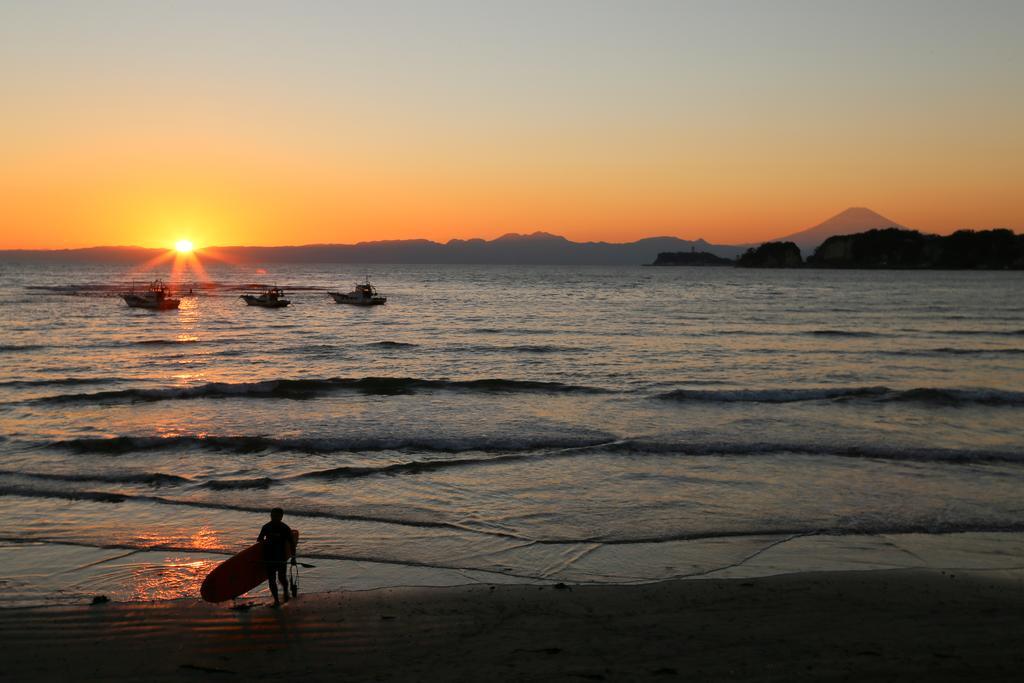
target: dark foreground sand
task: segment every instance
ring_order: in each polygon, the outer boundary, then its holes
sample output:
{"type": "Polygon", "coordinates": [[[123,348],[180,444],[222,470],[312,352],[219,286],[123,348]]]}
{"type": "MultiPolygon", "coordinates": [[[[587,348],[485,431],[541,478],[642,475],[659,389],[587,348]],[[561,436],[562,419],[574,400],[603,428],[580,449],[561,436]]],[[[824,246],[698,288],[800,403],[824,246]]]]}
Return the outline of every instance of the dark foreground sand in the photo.
{"type": "Polygon", "coordinates": [[[802,574],[751,580],[701,580],[626,587],[478,586],[303,595],[279,611],[261,605],[244,612],[194,602],[0,610],[4,681],[102,679],[212,681],[271,679],[362,681],[425,680],[491,681],[774,680],[1024,680],[1024,584],[1014,579],[906,571],[802,574]]]}

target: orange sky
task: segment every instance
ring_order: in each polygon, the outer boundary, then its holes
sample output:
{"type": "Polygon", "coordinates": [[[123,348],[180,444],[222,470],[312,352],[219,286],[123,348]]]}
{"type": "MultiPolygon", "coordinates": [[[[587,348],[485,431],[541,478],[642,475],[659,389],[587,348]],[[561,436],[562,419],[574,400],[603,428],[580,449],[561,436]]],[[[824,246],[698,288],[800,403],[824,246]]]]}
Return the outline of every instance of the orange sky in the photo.
{"type": "Polygon", "coordinates": [[[543,230],[578,240],[628,241],[655,234],[723,243],[760,241],[812,226],[851,205],[866,206],[909,227],[941,233],[963,227],[1024,229],[1024,89],[1024,51],[1012,27],[1022,25],[1021,3],[991,2],[983,13],[955,4],[865,2],[845,7],[798,3],[652,3],[632,12],[627,4],[567,1],[552,9],[533,3],[486,12],[473,3],[440,2],[428,16],[412,4],[381,10],[332,5],[299,15],[280,5],[207,6],[187,2],[159,8],[135,3],[68,4],[57,13],[29,3],[0,6],[0,80],[5,83],[0,148],[0,248],[56,248],[101,245],[168,246],[185,237],[199,245],[344,243],[378,239],[478,237],[543,230]]]}

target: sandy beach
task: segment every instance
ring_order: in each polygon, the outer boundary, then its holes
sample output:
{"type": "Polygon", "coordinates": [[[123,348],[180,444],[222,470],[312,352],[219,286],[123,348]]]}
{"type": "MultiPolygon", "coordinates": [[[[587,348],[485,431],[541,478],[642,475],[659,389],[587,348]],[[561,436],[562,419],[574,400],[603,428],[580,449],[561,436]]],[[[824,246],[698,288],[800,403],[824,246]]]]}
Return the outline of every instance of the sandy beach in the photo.
{"type": "Polygon", "coordinates": [[[949,572],[871,571],[796,574],[747,580],[696,580],[632,586],[570,586],[480,585],[446,588],[397,588],[348,593],[304,594],[277,611],[261,603],[245,610],[188,600],[0,610],[0,636],[5,644],[5,672],[13,680],[240,680],[249,678],[366,681],[435,680],[770,680],[1018,680],[1024,659],[1024,583],[1009,573],[963,575],[949,572]]]}

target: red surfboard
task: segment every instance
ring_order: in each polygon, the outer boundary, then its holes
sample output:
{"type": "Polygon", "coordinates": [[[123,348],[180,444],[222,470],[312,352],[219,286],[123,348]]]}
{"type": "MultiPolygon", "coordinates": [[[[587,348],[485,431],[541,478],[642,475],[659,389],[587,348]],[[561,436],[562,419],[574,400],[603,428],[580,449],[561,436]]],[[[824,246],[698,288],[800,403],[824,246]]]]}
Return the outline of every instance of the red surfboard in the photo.
{"type": "MultiPolygon", "coordinates": [[[[255,588],[267,579],[266,565],[263,560],[263,554],[260,542],[222,562],[209,573],[202,584],[200,592],[203,599],[210,602],[220,602],[237,597],[255,588]]],[[[297,546],[299,535],[298,531],[293,529],[292,534],[297,546]]],[[[286,549],[286,557],[290,558],[292,554],[290,545],[286,549]]]]}

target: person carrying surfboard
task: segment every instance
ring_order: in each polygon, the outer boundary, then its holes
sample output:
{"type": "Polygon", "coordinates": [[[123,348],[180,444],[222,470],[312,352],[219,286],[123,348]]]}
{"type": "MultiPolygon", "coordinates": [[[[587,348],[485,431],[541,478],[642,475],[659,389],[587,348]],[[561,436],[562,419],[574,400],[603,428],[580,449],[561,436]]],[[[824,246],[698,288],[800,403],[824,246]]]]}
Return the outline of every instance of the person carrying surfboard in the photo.
{"type": "Polygon", "coordinates": [[[281,604],[278,596],[277,579],[279,579],[283,590],[283,598],[286,603],[289,599],[289,589],[287,581],[286,561],[290,550],[292,564],[296,563],[296,544],[292,531],[289,526],[282,521],[284,513],[283,508],[275,507],[270,511],[271,521],[263,526],[257,540],[262,545],[263,557],[271,593],[274,599],[274,607],[281,604]]]}

